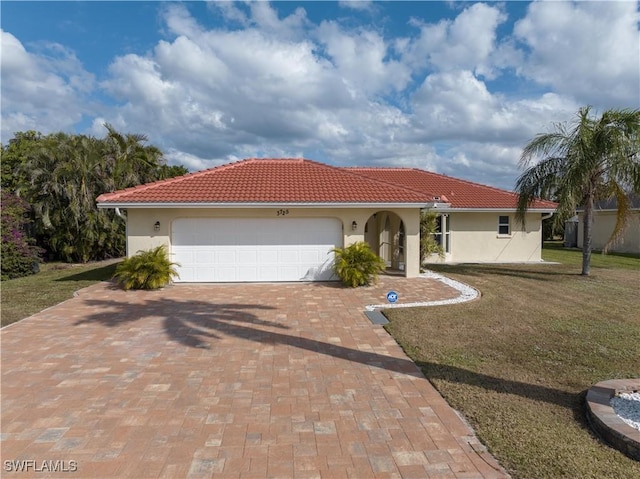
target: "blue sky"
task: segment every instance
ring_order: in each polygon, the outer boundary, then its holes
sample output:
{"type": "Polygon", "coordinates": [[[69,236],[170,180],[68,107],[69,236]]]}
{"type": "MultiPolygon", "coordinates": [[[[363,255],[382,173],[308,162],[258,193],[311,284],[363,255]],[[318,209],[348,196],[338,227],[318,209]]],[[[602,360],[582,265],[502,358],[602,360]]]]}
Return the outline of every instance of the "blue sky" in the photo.
{"type": "Polygon", "coordinates": [[[239,2],[1,2],[2,142],[9,141],[14,132],[32,129],[46,133],[64,131],[103,136],[105,121],[123,132],[142,133],[163,150],[168,161],[196,170],[248,157],[305,157],[338,165],[411,166],[511,189],[519,172],[518,159],[523,145],[538,132],[547,131],[553,123],[571,120],[579,107],[589,104],[597,110],[640,107],[640,46],[638,2],[634,1],[592,2],[239,2]]]}

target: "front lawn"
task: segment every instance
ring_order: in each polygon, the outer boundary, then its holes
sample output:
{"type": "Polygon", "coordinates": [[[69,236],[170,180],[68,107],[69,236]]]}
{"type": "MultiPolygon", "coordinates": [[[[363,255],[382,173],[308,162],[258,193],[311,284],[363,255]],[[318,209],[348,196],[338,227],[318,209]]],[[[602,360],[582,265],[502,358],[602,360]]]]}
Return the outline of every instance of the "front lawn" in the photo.
{"type": "Polygon", "coordinates": [[[581,252],[552,247],[543,251],[544,259],[563,264],[433,266],[434,270],[471,285],[481,291],[482,299],[470,303],[439,307],[385,310],[390,322],[386,327],[450,404],[465,415],[481,439],[515,478],[605,478],[640,477],[640,464],[602,443],[592,434],[585,420],[584,394],[591,385],[602,380],[640,376],[640,261],[638,257],[593,254],[591,277],[580,277],[581,252]]]}
{"type": "Polygon", "coordinates": [[[40,273],[26,277],[2,281],[1,286],[1,327],[8,325],[68,299],[72,297],[74,292],[100,281],[107,281],[113,276],[118,260],[101,261],[82,265],[77,265],[62,263],[50,263],[42,265],[40,273]]]}

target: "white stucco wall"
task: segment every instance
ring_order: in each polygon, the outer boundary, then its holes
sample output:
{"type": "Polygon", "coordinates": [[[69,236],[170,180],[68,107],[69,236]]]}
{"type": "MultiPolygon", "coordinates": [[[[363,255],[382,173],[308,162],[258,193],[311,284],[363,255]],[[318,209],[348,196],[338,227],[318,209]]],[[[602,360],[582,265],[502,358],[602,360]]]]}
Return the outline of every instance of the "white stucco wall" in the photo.
{"type": "MultiPolygon", "coordinates": [[[[211,217],[272,218],[320,217],[337,218],[343,223],[344,246],[359,241],[364,241],[364,228],[368,219],[380,210],[372,208],[292,208],[285,206],[281,208],[158,208],[153,209],[135,208],[127,209],[127,254],[131,256],[142,250],[150,249],[165,243],[171,252],[171,226],[173,221],[178,218],[211,217]],[[154,223],[161,222],[159,231],[154,231],[154,223]],[[278,216],[278,210],[287,210],[287,215],[278,216]],[[357,229],[353,230],[351,225],[354,220],[358,223],[357,229]]],[[[406,238],[406,277],[414,277],[420,274],[419,259],[419,208],[400,208],[391,210],[402,218],[405,224],[406,238]]]]}
{"type": "MultiPolygon", "coordinates": [[[[624,234],[618,242],[610,248],[610,252],[633,253],[640,254],[640,211],[635,210],[630,220],[624,234]]],[[[616,211],[596,211],[594,220],[592,248],[596,250],[601,250],[609,239],[614,229],[616,221],[616,211]]],[[[584,214],[579,212],[578,235],[577,245],[582,249],[584,237],[584,214]]]]}
{"type": "Polygon", "coordinates": [[[441,258],[434,256],[427,262],[476,263],[503,263],[536,262],[541,261],[542,234],[540,213],[527,213],[525,224],[527,229],[522,230],[522,225],[515,220],[515,212],[450,212],[449,216],[450,226],[450,253],[441,258]],[[499,216],[510,216],[511,235],[498,235],[498,222],[499,216]]]}

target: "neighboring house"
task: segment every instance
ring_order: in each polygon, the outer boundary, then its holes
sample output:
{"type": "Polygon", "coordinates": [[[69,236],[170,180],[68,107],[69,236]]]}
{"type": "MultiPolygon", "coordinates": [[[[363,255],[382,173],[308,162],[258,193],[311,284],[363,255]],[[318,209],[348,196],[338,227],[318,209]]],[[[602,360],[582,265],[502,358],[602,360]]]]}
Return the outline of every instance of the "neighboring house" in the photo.
{"type": "MultiPolygon", "coordinates": [[[[610,238],[614,230],[617,218],[617,202],[614,197],[612,200],[600,202],[595,204],[592,243],[592,250],[602,250],[610,238]]],[[[640,254],[640,196],[631,196],[631,215],[626,229],[620,239],[609,248],[609,252],[633,253],[640,254]]],[[[582,248],[584,237],[584,207],[577,209],[577,247],[582,248]]]]}
{"type": "Polygon", "coordinates": [[[97,199],[99,208],[116,208],[119,214],[126,210],[128,255],[163,244],[168,246],[172,260],[178,263],[179,282],[310,281],[332,279],[333,248],[345,246],[357,241],[367,241],[391,268],[403,271],[408,278],[420,274],[419,239],[421,209],[438,212],[441,229],[437,235],[446,250],[445,258],[432,258],[438,261],[463,262],[536,262],[541,260],[541,217],[555,211],[555,203],[540,200],[532,204],[526,218],[526,230],[515,224],[517,194],[416,169],[392,168],[341,168],[303,159],[250,159],[178,177],[102,195],[97,199]]]}

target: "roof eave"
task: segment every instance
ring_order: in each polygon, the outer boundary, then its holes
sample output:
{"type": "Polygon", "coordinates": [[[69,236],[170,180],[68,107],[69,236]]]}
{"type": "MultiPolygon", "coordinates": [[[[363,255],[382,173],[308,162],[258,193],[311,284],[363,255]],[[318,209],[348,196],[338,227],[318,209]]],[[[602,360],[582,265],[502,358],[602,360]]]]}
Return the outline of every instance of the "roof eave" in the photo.
{"type": "Polygon", "coordinates": [[[97,207],[105,209],[111,208],[132,209],[159,208],[196,208],[200,209],[207,208],[281,208],[285,207],[290,208],[307,208],[311,209],[316,208],[387,208],[391,207],[400,208],[425,208],[434,203],[422,202],[417,203],[409,202],[320,202],[316,203],[308,202],[235,202],[213,203],[177,202],[98,202],[97,207]]]}
{"type": "MultiPolygon", "coordinates": [[[[517,210],[517,208],[494,207],[464,207],[466,208],[459,207],[447,206],[449,207],[437,208],[438,211],[447,212],[445,213],[456,212],[511,212],[515,213],[517,210]]],[[[557,208],[529,208],[526,213],[546,213],[555,212],[557,208]]]]}

